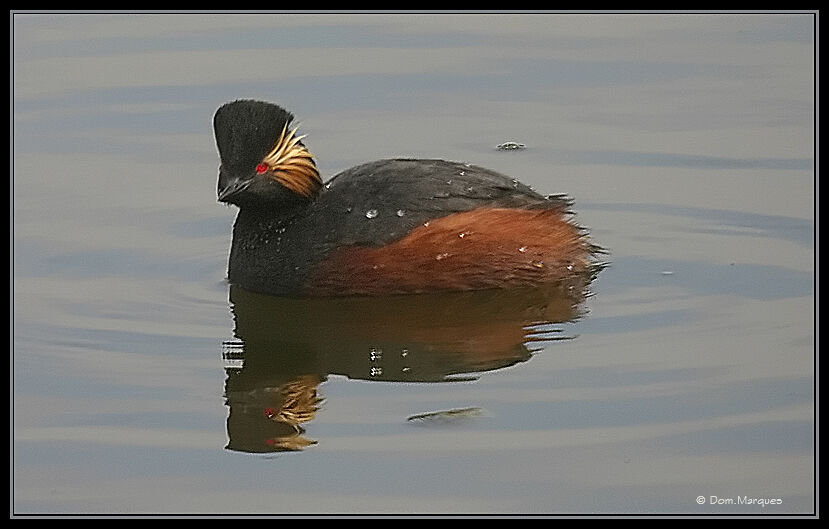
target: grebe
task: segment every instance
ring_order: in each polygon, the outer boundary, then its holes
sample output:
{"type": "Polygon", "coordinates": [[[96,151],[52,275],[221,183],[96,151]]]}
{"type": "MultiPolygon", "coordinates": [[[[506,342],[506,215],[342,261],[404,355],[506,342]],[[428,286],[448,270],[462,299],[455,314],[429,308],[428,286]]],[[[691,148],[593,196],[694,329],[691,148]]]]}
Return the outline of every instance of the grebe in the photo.
{"type": "Polygon", "coordinates": [[[435,159],[387,159],[370,162],[342,171],[324,184],[313,157],[292,125],[294,115],[276,104],[251,100],[237,100],[221,106],[214,115],[214,131],[221,163],[218,178],[218,201],[238,206],[228,266],[228,281],[251,291],[288,296],[333,296],[403,294],[520,287],[561,282],[590,271],[599,248],[589,242],[586,231],[571,221],[570,200],[562,195],[542,196],[515,179],[476,165],[435,159]]]}

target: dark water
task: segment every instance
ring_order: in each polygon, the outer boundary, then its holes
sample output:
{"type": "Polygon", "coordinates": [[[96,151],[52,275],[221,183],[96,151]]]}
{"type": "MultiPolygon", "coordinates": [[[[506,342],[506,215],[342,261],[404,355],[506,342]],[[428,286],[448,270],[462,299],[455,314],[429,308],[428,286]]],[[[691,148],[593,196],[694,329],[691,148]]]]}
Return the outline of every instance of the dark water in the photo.
{"type": "Polygon", "coordinates": [[[28,15],[13,15],[12,514],[149,513],[419,513],[512,514],[603,513],[808,514],[815,506],[815,137],[814,18],[809,14],[771,15],[28,15]],[[229,289],[224,277],[234,210],[215,203],[216,160],[211,115],[221,103],[243,96],[279,102],[294,112],[323,173],[329,176],[356,163],[389,156],[440,157],[483,165],[519,178],[543,193],[566,193],[575,198],[579,220],[610,253],[610,264],[589,287],[589,292],[519,292],[327,301],[283,300],[229,289]],[[493,147],[508,140],[524,143],[524,150],[500,151],[493,147]]]}

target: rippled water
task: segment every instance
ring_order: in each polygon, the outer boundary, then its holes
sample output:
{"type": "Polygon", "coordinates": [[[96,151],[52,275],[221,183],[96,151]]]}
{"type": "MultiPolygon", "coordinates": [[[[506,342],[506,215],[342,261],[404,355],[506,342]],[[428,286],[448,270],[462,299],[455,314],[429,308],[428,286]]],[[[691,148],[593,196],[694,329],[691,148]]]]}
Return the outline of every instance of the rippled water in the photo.
{"type": "Polygon", "coordinates": [[[815,19],[810,15],[35,15],[13,15],[12,514],[154,513],[373,513],[556,514],[604,513],[809,514],[815,507],[815,19]],[[215,203],[217,157],[211,131],[211,115],[221,103],[243,96],[280,102],[296,114],[322,172],[328,176],[360,162],[391,156],[437,157],[472,162],[513,176],[543,192],[573,196],[578,219],[609,252],[609,262],[588,291],[486,293],[347,300],[285,300],[231,289],[224,280],[234,210],[215,203]],[[507,141],[523,144],[524,149],[496,149],[507,141]]]}

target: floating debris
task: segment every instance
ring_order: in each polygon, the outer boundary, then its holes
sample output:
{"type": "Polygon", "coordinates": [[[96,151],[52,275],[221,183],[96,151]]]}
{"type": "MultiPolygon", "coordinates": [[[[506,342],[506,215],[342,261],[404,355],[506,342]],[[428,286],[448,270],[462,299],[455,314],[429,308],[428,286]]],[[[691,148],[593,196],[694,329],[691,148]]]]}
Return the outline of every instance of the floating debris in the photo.
{"type": "Polygon", "coordinates": [[[525,149],[527,145],[517,142],[509,141],[500,144],[496,146],[496,149],[501,150],[518,150],[525,149]]]}
{"type": "Polygon", "coordinates": [[[478,407],[469,407],[431,412],[412,415],[406,419],[410,422],[438,422],[445,423],[456,422],[473,418],[481,417],[485,415],[485,409],[478,407]]]}

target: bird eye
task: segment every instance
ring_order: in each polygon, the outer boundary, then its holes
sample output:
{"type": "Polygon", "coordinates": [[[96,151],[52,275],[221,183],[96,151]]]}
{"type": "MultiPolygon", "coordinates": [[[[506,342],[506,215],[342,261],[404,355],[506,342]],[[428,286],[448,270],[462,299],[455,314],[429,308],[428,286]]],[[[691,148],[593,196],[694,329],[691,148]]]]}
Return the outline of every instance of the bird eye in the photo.
{"type": "Polygon", "coordinates": [[[269,170],[269,166],[265,163],[261,163],[256,166],[256,170],[257,174],[262,174],[268,171],[269,170]]]}

